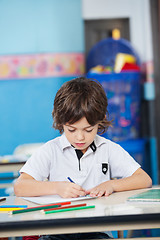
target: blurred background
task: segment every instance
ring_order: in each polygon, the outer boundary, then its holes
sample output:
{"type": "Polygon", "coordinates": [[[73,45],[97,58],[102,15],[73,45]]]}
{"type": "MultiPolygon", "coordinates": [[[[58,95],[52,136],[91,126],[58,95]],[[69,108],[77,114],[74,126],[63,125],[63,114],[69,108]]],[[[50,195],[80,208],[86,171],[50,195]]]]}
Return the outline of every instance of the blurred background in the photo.
{"type": "Polygon", "coordinates": [[[159,104],[160,100],[160,86],[159,75],[160,53],[159,48],[160,0],[153,0],[64,0],[0,0],[0,27],[1,31],[0,44],[0,169],[0,195],[9,195],[13,194],[12,184],[19,174],[18,170],[37,147],[60,134],[52,128],[52,111],[54,98],[57,91],[64,82],[79,76],[84,76],[95,78],[101,82],[106,91],[109,101],[110,118],[114,120],[114,126],[104,136],[120,143],[142,166],[152,177],[154,186],[159,183],[160,130],[159,124],[160,120],[159,104]]]}

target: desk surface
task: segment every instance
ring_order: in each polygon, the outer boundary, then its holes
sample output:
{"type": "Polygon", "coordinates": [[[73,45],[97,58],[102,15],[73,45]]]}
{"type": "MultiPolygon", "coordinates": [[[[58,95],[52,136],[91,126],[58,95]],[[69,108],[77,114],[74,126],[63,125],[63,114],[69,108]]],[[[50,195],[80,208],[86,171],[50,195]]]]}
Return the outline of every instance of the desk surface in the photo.
{"type": "MultiPolygon", "coordinates": [[[[5,237],[31,235],[53,234],[64,233],[86,232],[122,230],[143,229],[160,228],[160,203],[136,203],[126,202],[126,199],[130,196],[148,190],[143,188],[143,190],[127,191],[126,192],[114,193],[108,197],[103,197],[96,199],[92,199],[84,201],[80,201],[88,204],[86,205],[95,205],[95,209],[91,209],[68,212],[65,212],[53,214],[43,215],[40,211],[20,214],[12,215],[8,215],[8,213],[0,213],[0,236],[5,237]]],[[[20,198],[16,197],[8,197],[5,204],[26,204],[27,202],[28,207],[37,205],[20,198]]],[[[76,205],[76,202],[72,203],[76,205]]]]}
{"type": "Polygon", "coordinates": [[[0,172],[6,172],[19,171],[25,163],[27,161],[20,161],[22,162],[18,161],[14,161],[16,162],[0,162],[0,172]]]}

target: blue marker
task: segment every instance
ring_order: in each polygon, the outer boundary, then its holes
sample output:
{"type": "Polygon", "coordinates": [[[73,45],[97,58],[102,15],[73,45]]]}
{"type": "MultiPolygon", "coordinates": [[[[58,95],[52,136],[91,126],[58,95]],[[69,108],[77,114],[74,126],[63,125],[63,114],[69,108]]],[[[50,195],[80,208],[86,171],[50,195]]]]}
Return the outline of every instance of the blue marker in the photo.
{"type": "Polygon", "coordinates": [[[1,204],[0,209],[3,208],[27,208],[29,206],[27,205],[2,205],[1,204]]]}
{"type": "Polygon", "coordinates": [[[75,183],[70,177],[67,177],[67,178],[70,182],[75,183]]]}

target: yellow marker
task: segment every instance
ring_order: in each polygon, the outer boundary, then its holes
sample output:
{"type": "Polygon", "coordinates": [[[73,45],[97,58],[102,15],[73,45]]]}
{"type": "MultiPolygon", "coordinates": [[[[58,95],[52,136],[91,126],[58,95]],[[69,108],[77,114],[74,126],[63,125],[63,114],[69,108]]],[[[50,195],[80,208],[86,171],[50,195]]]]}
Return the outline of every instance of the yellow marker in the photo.
{"type": "Polygon", "coordinates": [[[0,208],[0,212],[11,211],[17,210],[21,210],[25,208],[0,208]]]}

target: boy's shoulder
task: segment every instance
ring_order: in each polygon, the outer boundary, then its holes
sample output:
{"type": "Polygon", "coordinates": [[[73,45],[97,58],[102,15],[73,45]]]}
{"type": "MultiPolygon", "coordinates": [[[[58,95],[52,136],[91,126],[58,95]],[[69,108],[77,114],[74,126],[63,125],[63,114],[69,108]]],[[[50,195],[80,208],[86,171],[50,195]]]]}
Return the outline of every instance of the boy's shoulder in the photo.
{"type": "Polygon", "coordinates": [[[62,135],[57,137],[46,142],[43,146],[43,147],[47,148],[45,147],[49,148],[47,147],[55,148],[59,148],[63,150],[64,148],[70,146],[70,144],[66,138],[64,134],[62,135]]]}
{"type": "Polygon", "coordinates": [[[98,135],[96,135],[95,141],[95,145],[100,149],[101,149],[102,152],[108,151],[111,154],[119,154],[123,152],[123,153],[127,151],[118,143],[111,140],[98,135]]]}
{"type": "Polygon", "coordinates": [[[114,147],[118,146],[118,144],[109,139],[102,137],[104,136],[96,135],[95,142],[95,143],[97,147],[102,146],[108,145],[106,146],[110,147],[114,147]]]}

